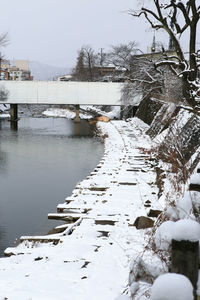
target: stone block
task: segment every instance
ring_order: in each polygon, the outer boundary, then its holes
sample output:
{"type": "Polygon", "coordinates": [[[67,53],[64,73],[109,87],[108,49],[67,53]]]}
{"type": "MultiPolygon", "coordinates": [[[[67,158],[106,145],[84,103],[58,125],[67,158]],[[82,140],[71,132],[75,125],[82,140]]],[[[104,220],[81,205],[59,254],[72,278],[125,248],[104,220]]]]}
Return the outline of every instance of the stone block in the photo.
{"type": "Polygon", "coordinates": [[[141,216],[139,217],[135,220],[135,221],[133,225],[134,226],[138,229],[144,229],[149,228],[154,226],[154,221],[151,219],[147,217],[141,216]]]}

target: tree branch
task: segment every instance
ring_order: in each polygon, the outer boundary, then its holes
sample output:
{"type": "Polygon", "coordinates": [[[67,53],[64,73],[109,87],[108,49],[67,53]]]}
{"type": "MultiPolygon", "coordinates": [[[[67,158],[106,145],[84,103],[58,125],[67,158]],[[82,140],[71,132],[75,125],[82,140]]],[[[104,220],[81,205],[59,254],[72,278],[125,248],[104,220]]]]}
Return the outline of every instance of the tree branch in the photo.
{"type": "Polygon", "coordinates": [[[167,61],[163,61],[157,62],[155,64],[156,68],[162,66],[166,65],[171,66],[179,67],[180,65],[180,64],[174,61],[165,60],[167,61]]]}

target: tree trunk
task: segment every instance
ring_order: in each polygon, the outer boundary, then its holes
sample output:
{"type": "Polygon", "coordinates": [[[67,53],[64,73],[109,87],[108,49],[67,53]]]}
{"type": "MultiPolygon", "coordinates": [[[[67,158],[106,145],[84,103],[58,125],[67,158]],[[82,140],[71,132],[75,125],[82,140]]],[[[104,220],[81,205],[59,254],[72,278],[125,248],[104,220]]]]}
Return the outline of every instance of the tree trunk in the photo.
{"type": "Polygon", "coordinates": [[[183,95],[187,103],[194,108],[195,107],[197,103],[196,103],[194,95],[193,97],[193,92],[192,87],[191,87],[187,77],[183,77],[183,83],[182,87],[183,91],[183,95]]]}
{"type": "Polygon", "coordinates": [[[197,76],[197,65],[195,53],[196,51],[196,36],[197,24],[198,20],[196,20],[196,16],[194,16],[192,22],[191,20],[190,33],[190,46],[189,44],[190,50],[190,68],[191,72],[190,75],[190,81],[192,81],[196,80],[197,76]]]}

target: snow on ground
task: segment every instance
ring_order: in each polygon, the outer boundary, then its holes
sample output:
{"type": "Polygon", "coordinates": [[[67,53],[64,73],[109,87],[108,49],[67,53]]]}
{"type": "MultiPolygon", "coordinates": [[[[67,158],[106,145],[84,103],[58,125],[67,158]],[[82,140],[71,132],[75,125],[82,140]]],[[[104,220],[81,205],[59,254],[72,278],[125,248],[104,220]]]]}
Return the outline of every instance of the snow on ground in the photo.
{"type": "Polygon", "coordinates": [[[1,113],[0,115],[0,119],[5,119],[10,117],[10,114],[6,113],[1,113]]]}
{"type": "MultiPolygon", "coordinates": [[[[80,109],[82,109],[84,113],[80,113],[80,118],[83,119],[90,119],[94,117],[91,114],[91,110],[97,114],[106,116],[111,119],[118,118],[119,118],[120,114],[120,107],[118,106],[113,106],[111,110],[112,111],[107,112],[103,111],[99,108],[95,106],[80,106],[80,109]]],[[[68,109],[54,108],[49,108],[43,112],[43,115],[50,117],[64,117],[68,119],[74,119],[75,117],[75,112],[72,111],[68,109]]]]}
{"type": "Polygon", "coordinates": [[[97,114],[106,116],[111,119],[117,118],[118,120],[120,117],[121,107],[119,106],[112,106],[110,107],[110,111],[107,112],[103,110],[103,111],[98,107],[100,106],[88,106],[86,105],[82,106],[81,104],[80,108],[89,113],[90,113],[91,109],[94,112],[98,113],[97,114]]]}
{"type": "MultiPolygon", "coordinates": [[[[128,295],[119,296],[127,290],[130,262],[133,257],[140,257],[147,242],[146,230],[138,230],[132,225],[138,216],[146,216],[150,208],[163,209],[157,200],[157,187],[155,183],[156,174],[152,165],[148,160],[148,155],[141,152],[141,147],[150,148],[151,143],[149,138],[144,133],[147,128],[145,124],[135,117],[128,122],[122,121],[113,121],[109,123],[98,123],[98,127],[102,134],[109,136],[105,140],[105,153],[99,164],[91,174],[76,186],[70,197],[66,198],[65,203],[58,205],[58,213],[49,214],[49,217],[64,219],[68,222],[63,232],[39,237],[22,237],[23,242],[16,247],[6,249],[5,253],[12,256],[0,259],[0,299],[19,300],[29,299],[38,300],[103,300],[129,299],[128,295]],[[39,243],[43,241],[52,241],[48,243],[39,243]]],[[[144,282],[144,290],[150,286],[144,282]]],[[[142,295],[139,299],[148,299],[142,295]]],[[[156,268],[155,274],[159,273],[156,268]]]]}
{"type": "MultiPolygon", "coordinates": [[[[64,109],[58,108],[57,109],[53,108],[49,108],[42,113],[42,114],[49,117],[61,117],[69,119],[74,119],[76,115],[75,112],[72,111],[68,109],[64,109]]],[[[91,119],[92,117],[91,115],[87,115],[80,113],[80,118],[83,119],[91,119]]]]}
{"type": "Polygon", "coordinates": [[[10,108],[10,105],[9,104],[5,104],[4,106],[4,104],[0,104],[0,119],[9,118],[10,116],[11,115],[7,112],[10,108]]]}

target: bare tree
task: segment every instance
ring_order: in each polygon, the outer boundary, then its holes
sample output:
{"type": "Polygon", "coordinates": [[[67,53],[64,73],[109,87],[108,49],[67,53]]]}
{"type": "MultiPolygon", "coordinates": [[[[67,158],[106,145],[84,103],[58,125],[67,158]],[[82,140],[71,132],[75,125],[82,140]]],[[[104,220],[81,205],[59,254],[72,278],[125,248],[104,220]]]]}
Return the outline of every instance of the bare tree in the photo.
{"type": "Polygon", "coordinates": [[[163,29],[169,35],[177,55],[171,56],[166,54],[163,60],[155,64],[156,67],[164,66],[168,66],[174,74],[182,80],[183,92],[184,97],[189,105],[195,108],[199,106],[200,96],[200,83],[198,77],[198,70],[200,66],[198,60],[200,57],[200,51],[196,50],[197,27],[200,17],[200,0],[153,0],[150,2],[152,6],[148,6],[147,1],[144,7],[140,7],[140,11],[131,11],[130,15],[139,17],[144,16],[154,30],[158,30],[163,29]],[[180,42],[181,38],[186,31],[189,33],[188,46],[187,52],[189,53],[189,60],[185,55],[181,47],[180,42]]]}
{"type": "Polygon", "coordinates": [[[96,64],[97,60],[97,56],[94,52],[94,51],[91,47],[87,45],[82,48],[82,50],[84,54],[84,63],[86,67],[88,75],[88,79],[89,81],[93,81],[95,76],[94,72],[94,68],[96,64]]]}
{"type": "Polygon", "coordinates": [[[0,35],[0,46],[2,47],[7,46],[9,41],[8,37],[8,33],[4,33],[0,35]]]}
{"type": "Polygon", "coordinates": [[[73,73],[74,78],[81,81],[94,81],[95,79],[95,66],[97,65],[98,57],[94,52],[94,51],[90,46],[86,45],[87,46],[83,46],[78,52],[78,54],[77,63],[73,73]]]}
{"type": "Polygon", "coordinates": [[[182,83],[181,79],[174,75],[172,71],[168,68],[170,67],[164,65],[157,67],[155,65],[157,62],[162,61],[163,57],[161,54],[159,59],[153,56],[149,55],[141,55],[133,56],[132,59],[131,71],[128,77],[129,78],[129,82],[125,84],[122,90],[122,100],[124,105],[128,105],[135,104],[134,101],[138,102],[138,96],[140,96],[140,100],[143,99],[147,99],[151,97],[164,100],[164,101],[177,103],[181,101],[182,97],[182,83]]]}
{"type": "MultiPolygon", "coordinates": [[[[121,44],[116,46],[112,46],[112,49],[107,56],[107,61],[111,63],[120,69],[122,73],[124,78],[129,82],[124,85],[122,92],[122,100],[124,105],[129,105],[134,104],[135,106],[139,99],[138,96],[141,98],[155,97],[159,98],[163,94],[164,90],[168,89],[168,95],[169,91],[168,83],[170,83],[170,87],[172,87],[172,78],[176,81],[174,77],[170,71],[168,67],[164,66],[155,67],[155,63],[158,61],[162,61],[165,55],[161,53],[158,57],[152,55],[138,54],[143,52],[138,49],[136,42],[130,42],[127,44],[121,44]],[[166,76],[169,79],[166,82],[166,76]]],[[[164,46],[159,44],[159,49],[164,46]]],[[[174,97],[171,98],[174,100],[174,97]]],[[[177,102],[177,96],[176,99],[177,102]]]]}
{"type": "Polygon", "coordinates": [[[135,92],[143,95],[143,98],[148,97],[154,96],[154,97],[158,96],[162,93],[163,81],[163,75],[164,71],[162,67],[158,70],[157,71],[154,65],[154,61],[152,58],[148,58],[142,55],[143,56],[137,56],[133,57],[132,62],[132,66],[131,70],[130,79],[135,85],[135,92]]]}
{"type": "MultiPolygon", "coordinates": [[[[0,47],[4,47],[8,45],[8,33],[4,33],[0,35],[0,47]]],[[[9,92],[2,86],[0,86],[0,100],[2,101],[6,101],[8,97],[9,92]]],[[[1,62],[3,58],[3,56],[1,52],[0,53],[0,78],[1,76],[1,71],[2,73],[1,66],[1,62]]]]}
{"type": "Polygon", "coordinates": [[[112,64],[116,67],[121,68],[119,69],[124,70],[125,73],[128,74],[131,72],[132,60],[133,55],[134,55],[140,51],[137,47],[137,43],[135,42],[130,42],[126,44],[121,44],[114,46],[111,47],[111,51],[108,53],[107,58],[107,62],[112,64]]]}

